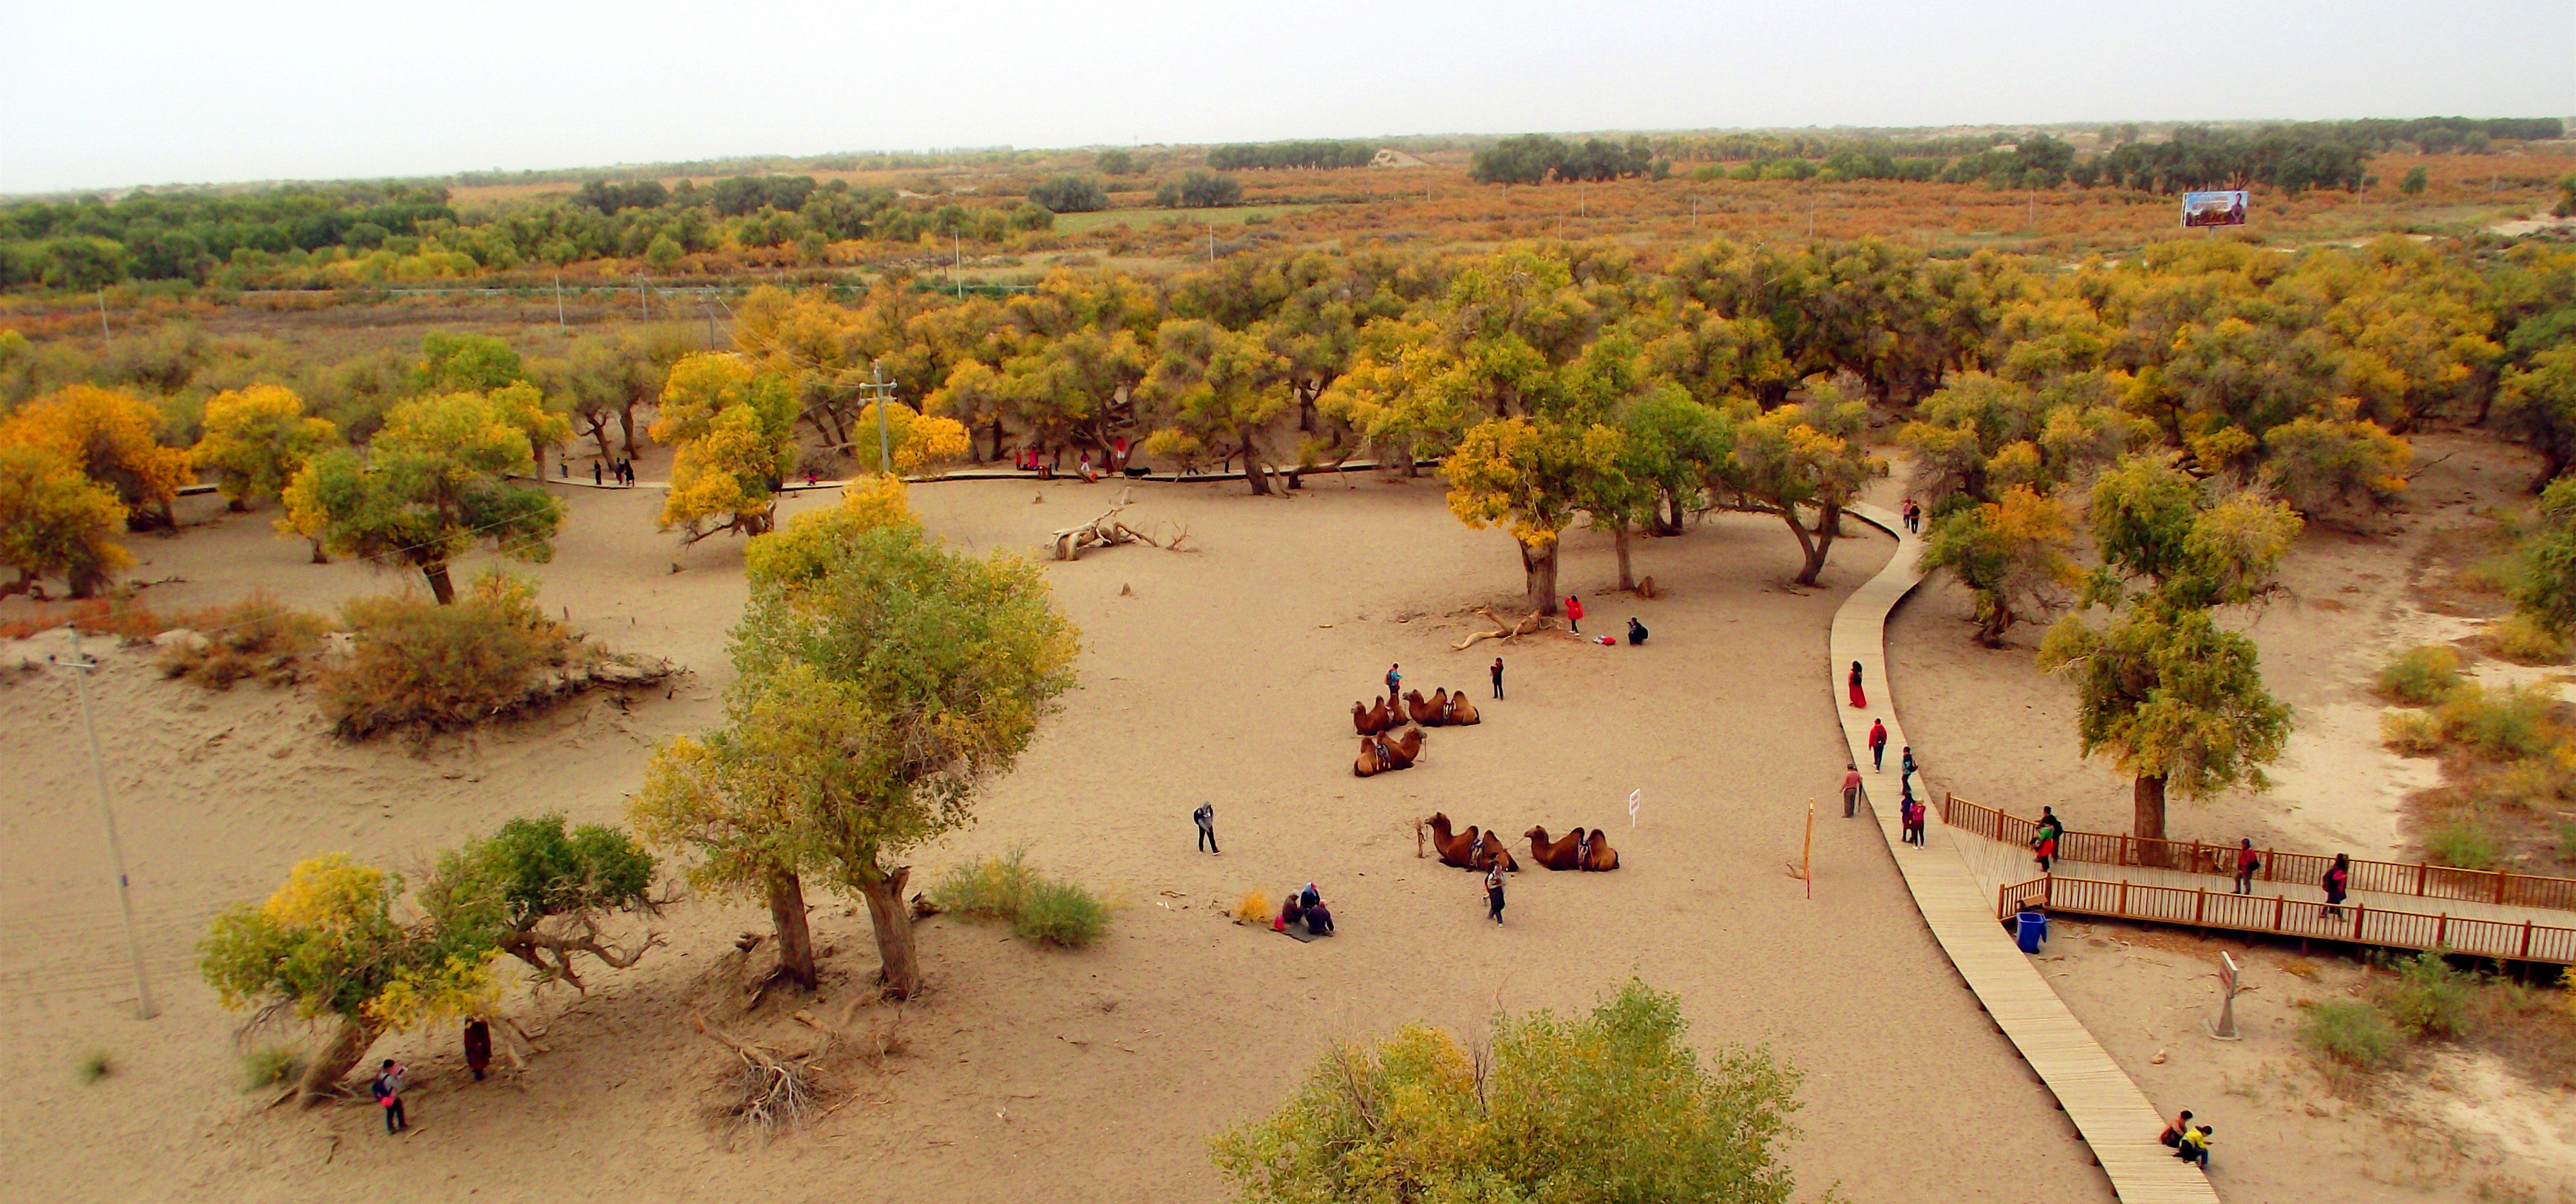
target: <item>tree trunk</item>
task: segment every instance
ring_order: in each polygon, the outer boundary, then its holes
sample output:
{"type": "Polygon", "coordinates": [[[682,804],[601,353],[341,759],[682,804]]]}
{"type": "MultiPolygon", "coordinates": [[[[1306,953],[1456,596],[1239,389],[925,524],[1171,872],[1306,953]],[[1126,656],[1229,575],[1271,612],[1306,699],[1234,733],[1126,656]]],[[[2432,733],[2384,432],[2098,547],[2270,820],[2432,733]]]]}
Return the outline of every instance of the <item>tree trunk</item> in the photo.
{"type": "Polygon", "coordinates": [[[2166,778],[2162,776],[2140,776],[2135,779],[2133,787],[2133,835],[2145,839],[2163,841],[2166,833],[2166,778]]]}
{"type": "Polygon", "coordinates": [[[1839,535],[1842,504],[1835,503],[1821,507],[1815,543],[1810,553],[1810,563],[1802,579],[1806,584],[1813,585],[1825,564],[1832,544],[1839,535]]]}
{"type": "Polygon", "coordinates": [[[1614,528],[1614,542],[1619,576],[1618,589],[1623,592],[1634,592],[1635,586],[1631,566],[1631,538],[1630,525],[1622,519],[1614,528]]]}
{"type": "Polygon", "coordinates": [[[619,415],[622,439],[627,459],[632,460],[637,454],[635,431],[634,400],[630,399],[620,408],[619,415]]]}
{"type": "Polygon", "coordinates": [[[902,897],[910,867],[896,867],[890,871],[880,871],[862,879],[858,886],[867,905],[882,965],[882,977],[887,993],[897,999],[911,999],[921,990],[921,975],[913,936],[911,912],[902,897]]]}
{"type": "Polygon", "coordinates": [[[599,457],[604,460],[610,458],[611,451],[607,434],[606,414],[602,413],[593,413],[590,418],[590,434],[599,447],[599,457]]]}
{"type": "Polygon", "coordinates": [[[1003,442],[1004,438],[1004,431],[1001,417],[997,414],[991,420],[990,426],[993,451],[992,459],[998,461],[1004,458],[1003,442]]]}
{"type": "Polygon", "coordinates": [[[443,560],[420,566],[430,585],[436,602],[441,606],[453,604],[455,595],[447,563],[443,560]]]}
{"type": "Polygon", "coordinates": [[[1669,537],[1683,534],[1680,499],[1677,493],[1664,489],[1651,512],[1651,528],[1655,535],[1669,537]]]}
{"type": "Polygon", "coordinates": [[[817,971],[800,879],[791,873],[773,875],[768,883],[767,898],[778,943],[778,969],[801,985],[810,988],[817,984],[817,971]]]}
{"type": "Polygon", "coordinates": [[[331,562],[326,554],[322,540],[317,537],[307,537],[311,550],[310,564],[327,564],[331,562]]]}
{"type": "Polygon", "coordinates": [[[1800,575],[1795,579],[1798,584],[1814,585],[1822,564],[1822,558],[1817,549],[1812,535],[1798,519],[1793,505],[1779,512],[1784,521],[1800,544],[1805,566],[1800,575]]]}
{"type": "Polygon", "coordinates": [[[1543,552],[1535,552],[1525,543],[1519,544],[1525,571],[1525,581],[1531,607],[1537,614],[1552,615],[1559,613],[1556,592],[1558,561],[1561,540],[1550,540],[1543,552]]]}
{"type": "Polygon", "coordinates": [[[377,1035],[373,1030],[343,1017],[333,1040],[308,1066],[298,1085],[298,1091],[304,1107],[316,1106],[333,1097],[335,1087],[365,1054],[377,1035]]]}
{"type": "Polygon", "coordinates": [[[1270,496],[1273,492],[1264,472],[1255,438],[1247,433],[1243,440],[1241,454],[1245,468],[1245,473],[1253,494],[1260,496],[1270,496]]]}

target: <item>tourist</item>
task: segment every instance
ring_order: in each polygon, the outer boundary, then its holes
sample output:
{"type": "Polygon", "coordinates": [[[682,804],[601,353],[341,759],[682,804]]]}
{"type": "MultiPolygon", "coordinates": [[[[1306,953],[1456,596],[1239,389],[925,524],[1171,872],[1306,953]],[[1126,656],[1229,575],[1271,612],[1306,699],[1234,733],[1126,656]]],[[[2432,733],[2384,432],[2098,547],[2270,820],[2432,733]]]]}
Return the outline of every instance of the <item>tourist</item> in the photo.
{"type": "Polygon", "coordinates": [[[1919,529],[1917,524],[1915,499],[1909,496],[1902,500],[1900,507],[1901,525],[1910,533],[1918,533],[1919,529]]]}
{"type": "Polygon", "coordinates": [[[2048,938],[2046,914],[2039,898],[2033,897],[2023,900],[2022,908],[2015,917],[2015,936],[2017,947],[2027,955],[2040,953],[2040,945],[2048,938]]]}
{"type": "Polygon", "coordinates": [[[1632,646],[1642,645],[1647,641],[1649,633],[1647,628],[1632,616],[1627,621],[1627,641],[1632,646]]]}
{"type": "Polygon", "coordinates": [[[1909,793],[1906,805],[1906,815],[1907,835],[1910,842],[1918,848],[1925,847],[1926,841],[1927,807],[1923,800],[1912,798],[1909,793]]]}
{"type": "Polygon", "coordinates": [[[594,459],[593,470],[593,482],[595,487],[604,485],[602,463],[594,459]]]}
{"type": "Polygon", "coordinates": [[[2032,845],[2036,853],[2035,862],[2041,872],[2050,873],[2063,827],[2062,822],[2053,814],[2053,808],[2043,806],[2043,815],[2037,825],[2032,845]]]}
{"type": "Polygon", "coordinates": [[[1492,862],[1485,878],[1485,884],[1489,905],[1489,916],[1498,925],[1502,924],[1505,904],[1505,890],[1501,862],[1499,857],[1492,862]]]}
{"type": "Polygon", "coordinates": [[[1283,904],[1279,917],[1274,920],[1274,931],[1285,932],[1289,925],[1301,922],[1303,917],[1303,906],[1300,893],[1292,891],[1283,904]]]}
{"type": "Polygon", "coordinates": [[[370,1084],[371,1094],[383,1109],[387,1134],[392,1135],[408,1126],[400,1094],[407,1084],[407,1070],[392,1059],[385,1059],[380,1066],[380,1072],[370,1084]]]}
{"type": "Polygon", "coordinates": [[[1578,595],[1569,595],[1565,607],[1571,633],[1580,634],[1580,621],[1584,614],[1584,610],[1578,595]]]}
{"type": "Polygon", "coordinates": [[[1391,663],[1389,670],[1385,674],[1385,683],[1390,701],[1390,706],[1394,705],[1394,701],[1400,697],[1400,693],[1402,676],[1399,671],[1400,665],[1391,663]]]}
{"type": "Polygon", "coordinates": [[[2159,1136],[2160,1143],[2169,1148],[2177,1147],[2183,1134],[2191,1128],[2192,1112],[2187,1109],[2179,1112],[2175,1119],[2168,1123],[2159,1136]]]}
{"type": "Polygon", "coordinates": [[[2181,1135],[2176,1145],[2175,1156],[2187,1162],[2194,1163],[2206,1172],[2210,1156],[2209,1147],[2214,1130],[2213,1126],[2204,1124],[2193,1126],[2181,1135]]]}
{"type": "Polygon", "coordinates": [[[1921,844],[1916,838],[1919,824],[1920,806],[1908,788],[1904,788],[1900,797],[1900,823],[1903,842],[1910,844],[1921,844]]]}
{"type": "Polygon", "coordinates": [[[569,463],[568,458],[558,458],[559,479],[569,479],[569,463]]]}
{"type": "Polygon", "coordinates": [[[1845,807],[1844,814],[1845,818],[1855,817],[1857,800],[1861,790],[1863,779],[1856,767],[1856,763],[1847,763],[1847,771],[1843,779],[1842,788],[1845,807]]]}
{"type": "Polygon", "coordinates": [[[1902,748],[1902,755],[1900,765],[1900,777],[1901,785],[1907,784],[1907,780],[1916,774],[1919,767],[1909,745],[1902,748]]]}
{"type": "Polygon", "coordinates": [[[1328,905],[1318,897],[1312,896],[1310,887],[1309,898],[1314,898],[1314,902],[1303,907],[1303,919],[1310,936],[1325,937],[1333,935],[1334,923],[1328,905]]]}
{"type": "Polygon", "coordinates": [[[1863,687],[1864,673],[1861,662],[1853,661],[1848,675],[1849,705],[1857,710],[1868,705],[1863,687]]]}
{"type": "Polygon", "coordinates": [[[1874,772],[1883,772],[1883,759],[1884,749],[1890,738],[1882,720],[1875,720],[1867,738],[1868,746],[1873,754],[1874,772]]]}
{"type": "Polygon", "coordinates": [[[463,1044],[466,1063],[475,1081],[483,1081],[491,1059],[492,1045],[488,1024],[483,1019],[476,1018],[467,1020],[463,1033],[463,1044]]]}
{"type": "Polygon", "coordinates": [[[1221,855],[1213,830],[1213,807],[1211,801],[1204,801],[1191,813],[1198,832],[1199,848],[1221,855]]]}
{"type": "Polygon", "coordinates": [[[2350,873],[2348,854],[2338,853],[2333,864],[2324,875],[2321,883],[2326,895],[2326,905],[2320,915],[2342,918],[2344,914],[2341,906],[2347,894],[2350,873]]]}
{"type": "Polygon", "coordinates": [[[2234,894],[2250,894],[2252,878],[2263,866],[2252,848],[2250,838],[2240,840],[2240,850],[2236,858],[2234,894]]]}
{"type": "Polygon", "coordinates": [[[1497,656],[1489,667],[1492,684],[1492,698],[1496,700],[1504,699],[1504,660],[1497,656]]]}

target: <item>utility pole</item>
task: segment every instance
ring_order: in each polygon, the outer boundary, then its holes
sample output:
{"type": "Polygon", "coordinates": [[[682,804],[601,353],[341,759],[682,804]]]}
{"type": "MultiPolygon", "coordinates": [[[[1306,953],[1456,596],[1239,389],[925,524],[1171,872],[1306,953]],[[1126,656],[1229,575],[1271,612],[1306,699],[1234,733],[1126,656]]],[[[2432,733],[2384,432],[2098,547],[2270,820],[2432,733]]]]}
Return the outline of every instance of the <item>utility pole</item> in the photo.
{"type": "Polygon", "coordinates": [[[957,300],[962,301],[962,233],[952,229],[953,253],[952,280],[955,287],[957,300]]]}
{"type": "Polygon", "coordinates": [[[107,312],[104,300],[104,289],[102,285],[97,294],[102,331],[103,343],[112,339],[108,322],[107,312]]]}
{"type": "Polygon", "coordinates": [[[1208,244],[1209,263],[1213,264],[1216,258],[1213,237],[1213,226],[1212,219],[1202,219],[1205,221],[1208,244]]]}
{"type": "Polygon", "coordinates": [[[72,629],[72,661],[66,666],[74,670],[79,707],[87,738],[105,838],[116,875],[118,900],[138,994],[138,1019],[153,1019],[157,1011],[147,978],[129,894],[129,886],[112,809],[110,788],[86,687],[89,674],[98,667],[98,662],[80,652],[78,629],[72,629]]]}
{"type": "Polygon", "coordinates": [[[558,307],[559,330],[568,332],[568,325],[566,321],[562,295],[561,280],[559,272],[555,277],[554,286],[555,297],[558,307]]]}
{"type": "Polygon", "coordinates": [[[881,475],[892,475],[887,410],[894,384],[884,379],[882,366],[873,366],[874,381],[859,386],[872,394],[877,414],[877,423],[880,437],[881,475]]]}

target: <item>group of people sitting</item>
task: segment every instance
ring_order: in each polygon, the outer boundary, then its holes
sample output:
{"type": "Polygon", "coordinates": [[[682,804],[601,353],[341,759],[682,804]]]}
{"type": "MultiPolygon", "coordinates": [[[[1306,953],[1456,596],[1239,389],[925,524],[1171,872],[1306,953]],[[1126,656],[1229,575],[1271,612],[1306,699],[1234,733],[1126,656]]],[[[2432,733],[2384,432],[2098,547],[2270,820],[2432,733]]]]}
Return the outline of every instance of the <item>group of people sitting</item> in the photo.
{"type": "Polygon", "coordinates": [[[2206,1170],[2209,1163],[2213,1127],[2206,1124],[2193,1124],[2193,1112],[2184,1109],[2160,1134],[2160,1143],[2174,1150],[2177,1158],[2194,1163],[2206,1170]]]}
{"type": "Polygon", "coordinates": [[[1274,922],[1274,931],[1286,932],[1291,926],[1302,922],[1311,936],[1329,936],[1333,934],[1333,919],[1326,903],[1321,897],[1315,884],[1310,881],[1301,891],[1288,896],[1274,922]]]}

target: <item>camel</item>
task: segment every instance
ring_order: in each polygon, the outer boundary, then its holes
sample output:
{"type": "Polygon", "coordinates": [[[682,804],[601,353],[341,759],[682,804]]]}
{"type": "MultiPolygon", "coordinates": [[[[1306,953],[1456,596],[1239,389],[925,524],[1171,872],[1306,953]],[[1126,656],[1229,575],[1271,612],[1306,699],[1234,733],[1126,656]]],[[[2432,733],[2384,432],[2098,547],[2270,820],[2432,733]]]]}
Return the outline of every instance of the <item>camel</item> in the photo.
{"type": "Polygon", "coordinates": [[[1427,700],[1418,690],[1409,692],[1405,695],[1405,704],[1414,723],[1424,726],[1439,726],[1446,722],[1449,696],[1444,688],[1437,691],[1433,699],[1427,700]]]}
{"type": "Polygon", "coordinates": [[[1420,755],[1423,742],[1423,731],[1414,727],[1401,739],[1390,739],[1382,734],[1362,737],[1360,751],[1354,763],[1354,776],[1362,777],[1409,768],[1420,755]]]}
{"type": "Polygon", "coordinates": [[[1582,869],[1593,872],[1608,872],[1618,868],[1619,860],[1617,853],[1609,844],[1602,830],[1593,829],[1577,845],[1577,858],[1582,869]]]}
{"type": "Polygon", "coordinates": [[[1390,716],[1388,701],[1379,699],[1373,707],[1354,702],[1352,716],[1358,735],[1371,736],[1388,729],[1401,720],[1390,716]]]}
{"type": "Polygon", "coordinates": [[[1500,839],[1471,825],[1462,833],[1453,834],[1450,822],[1445,813],[1436,813],[1426,821],[1431,828],[1433,843],[1444,864],[1476,870],[1488,869],[1499,863],[1506,872],[1518,872],[1520,868],[1500,839]]]}
{"type": "Polygon", "coordinates": [[[1585,830],[1577,827],[1558,840],[1551,842],[1544,826],[1535,826],[1524,834],[1530,840],[1533,860],[1553,871],[1577,870],[1582,868],[1577,859],[1577,851],[1585,830]]]}
{"type": "Polygon", "coordinates": [[[1380,755],[1379,748],[1382,737],[1369,736],[1360,738],[1358,754],[1354,761],[1353,770],[1355,776],[1365,778],[1390,769],[1380,755]]]}
{"type": "Polygon", "coordinates": [[[1392,768],[1400,769],[1409,767],[1420,757],[1426,735],[1421,728],[1415,727],[1407,730],[1401,739],[1381,735],[1378,739],[1392,768]]]}
{"type": "Polygon", "coordinates": [[[1481,715],[1463,693],[1449,695],[1447,711],[1444,720],[1446,724],[1454,726],[1465,726],[1479,724],[1481,715]]]}

